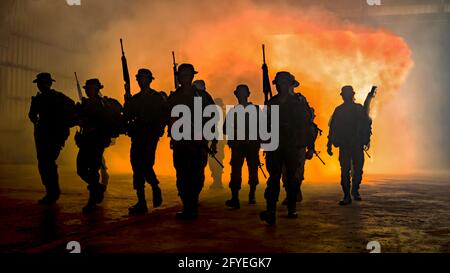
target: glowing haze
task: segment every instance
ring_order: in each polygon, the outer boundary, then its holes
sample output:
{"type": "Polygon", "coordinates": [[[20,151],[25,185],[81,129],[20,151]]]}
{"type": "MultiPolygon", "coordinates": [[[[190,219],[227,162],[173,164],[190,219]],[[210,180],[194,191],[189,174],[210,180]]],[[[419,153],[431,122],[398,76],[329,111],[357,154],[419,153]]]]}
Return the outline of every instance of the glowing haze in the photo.
{"type": "MultiPolygon", "coordinates": [[[[396,100],[396,95],[412,66],[411,52],[403,39],[385,30],[354,25],[341,21],[332,14],[317,10],[306,10],[296,7],[279,7],[275,10],[270,5],[260,6],[243,1],[224,4],[218,1],[200,2],[194,8],[185,3],[167,1],[137,6],[133,13],[125,20],[112,23],[108,30],[96,36],[93,43],[99,51],[90,72],[103,80],[106,93],[119,98],[123,98],[120,58],[119,38],[123,37],[131,75],[140,67],[150,67],[156,79],[151,87],[168,92],[173,89],[171,51],[175,50],[178,63],[187,62],[193,63],[199,73],[196,78],[205,80],[209,91],[215,98],[222,97],[226,104],[234,104],[235,100],[232,92],[237,84],[247,83],[252,91],[250,100],[257,104],[263,104],[263,95],[261,91],[261,67],[262,59],[261,44],[266,44],[266,57],[271,77],[278,71],[287,70],[294,74],[301,85],[297,90],[305,95],[316,111],[318,124],[324,131],[317,144],[317,149],[323,151],[322,156],[328,163],[325,169],[317,159],[308,162],[306,178],[310,180],[339,175],[337,157],[331,158],[325,153],[326,136],[328,132],[327,124],[333,110],[341,101],[339,94],[341,86],[351,83],[357,92],[357,101],[362,103],[372,84],[380,87],[372,113],[374,120],[373,146],[370,152],[373,157],[366,163],[366,172],[402,172],[414,167],[416,156],[407,146],[414,140],[404,133],[408,124],[406,118],[407,106],[392,107],[392,102],[396,100]]],[[[122,136],[114,147],[109,148],[107,155],[111,171],[131,172],[129,161],[129,140],[122,136]]],[[[156,170],[158,174],[173,175],[174,171],[167,138],[160,142],[157,153],[156,170]]],[[[137,85],[132,78],[132,93],[137,92],[137,85]]],[[[229,167],[226,167],[224,180],[228,179],[229,167]]],[[[229,161],[229,152],[227,147],[225,163],[229,161]]]]}

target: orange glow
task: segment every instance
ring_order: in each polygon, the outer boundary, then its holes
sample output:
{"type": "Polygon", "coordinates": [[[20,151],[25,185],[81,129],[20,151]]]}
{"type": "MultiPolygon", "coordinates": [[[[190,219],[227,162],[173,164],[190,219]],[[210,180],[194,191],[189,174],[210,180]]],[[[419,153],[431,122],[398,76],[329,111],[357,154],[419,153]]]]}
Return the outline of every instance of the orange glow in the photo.
{"type": "MultiPolygon", "coordinates": [[[[126,22],[118,22],[99,38],[99,43],[104,49],[100,55],[105,85],[115,97],[123,97],[118,37],[124,36],[131,76],[140,66],[152,69],[156,79],[152,87],[167,91],[172,89],[171,60],[171,51],[175,49],[178,63],[191,62],[199,72],[197,78],[205,80],[209,91],[215,98],[220,97],[228,104],[235,104],[235,99],[232,92],[238,83],[247,83],[251,90],[251,100],[259,105],[263,103],[261,71],[261,44],[266,44],[266,57],[271,78],[277,71],[286,70],[294,74],[301,85],[297,90],[304,94],[316,111],[316,121],[324,131],[324,135],[318,139],[317,149],[322,151],[321,155],[328,164],[325,168],[316,158],[307,163],[306,180],[317,180],[340,176],[336,150],[333,159],[326,155],[325,147],[328,128],[327,124],[334,108],[342,102],[339,94],[341,86],[351,83],[357,92],[357,101],[362,103],[371,86],[378,85],[379,91],[372,114],[374,118],[374,133],[371,152],[373,158],[367,161],[365,172],[402,172],[415,164],[416,154],[406,147],[414,140],[403,134],[407,125],[400,114],[398,118],[392,118],[390,113],[383,112],[384,106],[393,100],[412,66],[411,52],[403,39],[384,30],[352,25],[341,21],[331,14],[315,10],[302,11],[293,9],[285,10],[281,16],[266,8],[250,6],[240,13],[226,14],[214,19],[197,20],[186,18],[178,20],[176,25],[163,16],[168,8],[162,7],[161,14],[150,23],[144,13],[126,22]],[[163,34],[161,28],[174,32],[163,34]],[[394,160],[391,147],[396,147],[394,160]]],[[[130,172],[129,155],[129,140],[121,136],[116,145],[107,150],[107,158],[112,172],[130,172]]],[[[160,142],[157,153],[156,172],[162,175],[175,175],[167,138],[160,142]]],[[[229,179],[229,151],[226,147],[224,182],[229,179]]],[[[404,113],[406,108],[399,105],[398,114],[404,113]]],[[[138,86],[132,82],[133,92],[138,86]]]]}

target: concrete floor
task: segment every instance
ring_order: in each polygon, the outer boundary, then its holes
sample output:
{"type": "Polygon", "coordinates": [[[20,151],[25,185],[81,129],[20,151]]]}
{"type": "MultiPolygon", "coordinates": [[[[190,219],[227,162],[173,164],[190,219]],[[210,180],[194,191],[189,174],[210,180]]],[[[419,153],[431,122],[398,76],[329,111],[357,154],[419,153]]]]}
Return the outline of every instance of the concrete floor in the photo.
{"type": "MultiPolygon", "coordinates": [[[[180,208],[173,177],[161,177],[164,200],[163,206],[143,216],[131,217],[127,216],[127,208],[135,202],[130,175],[111,175],[110,183],[103,206],[90,216],[83,215],[80,210],[87,198],[86,187],[78,178],[73,170],[61,170],[62,197],[56,206],[49,208],[38,206],[36,201],[44,194],[34,166],[2,166],[0,174],[0,252],[67,252],[66,243],[73,240],[80,242],[82,252],[95,253],[129,253],[220,252],[224,253],[239,252],[369,252],[366,248],[368,241],[379,241],[382,252],[450,252],[450,179],[446,177],[372,177],[362,187],[363,201],[347,207],[338,207],[337,202],[341,196],[339,184],[328,182],[319,183],[305,182],[303,187],[304,201],[298,206],[299,218],[295,220],[287,219],[285,207],[279,205],[277,226],[267,226],[258,219],[259,212],[264,209],[263,194],[264,184],[258,187],[257,205],[247,205],[248,186],[241,190],[241,210],[225,209],[224,202],[229,196],[228,190],[203,190],[199,220],[191,222],[183,222],[175,219],[175,214],[180,208]]],[[[147,187],[148,200],[151,205],[151,189],[147,187]]]]}

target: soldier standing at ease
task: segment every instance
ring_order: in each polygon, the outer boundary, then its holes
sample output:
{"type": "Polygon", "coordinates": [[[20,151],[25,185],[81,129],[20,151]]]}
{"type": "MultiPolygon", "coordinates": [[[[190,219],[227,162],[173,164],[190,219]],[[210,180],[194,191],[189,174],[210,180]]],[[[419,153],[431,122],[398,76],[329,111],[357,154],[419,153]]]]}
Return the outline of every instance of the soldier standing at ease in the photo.
{"type": "MultiPolygon", "coordinates": [[[[305,143],[306,132],[306,128],[309,122],[307,111],[294,94],[290,91],[292,87],[297,87],[299,84],[289,72],[278,72],[273,83],[279,93],[269,100],[268,107],[268,115],[272,110],[273,106],[279,106],[279,146],[275,151],[266,151],[266,164],[269,176],[265,193],[265,197],[267,204],[267,210],[260,213],[260,219],[271,225],[275,224],[276,220],[276,207],[280,191],[280,182],[283,166],[286,168],[286,185],[288,204],[288,218],[297,218],[296,205],[296,201],[299,188],[299,184],[296,178],[296,173],[298,166],[299,153],[302,148],[302,143],[305,143]]],[[[271,120],[269,116],[268,120],[271,120]]]]}
{"type": "Polygon", "coordinates": [[[110,114],[112,108],[108,108],[112,100],[115,105],[119,116],[120,116],[122,108],[119,102],[110,98],[102,97],[98,94],[103,87],[99,79],[94,78],[86,81],[84,88],[86,93],[87,98],[82,98],[82,102],[77,104],[77,113],[80,130],[75,137],[76,144],[79,148],[77,159],[77,174],[88,184],[89,198],[87,203],[83,209],[83,213],[90,213],[95,209],[97,204],[99,204],[103,201],[106,185],[100,183],[100,170],[102,165],[104,149],[111,145],[111,138],[114,134],[111,129],[112,122],[116,122],[120,123],[120,117],[118,120],[110,114]]]}
{"type": "Polygon", "coordinates": [[[330,156],[333,156],[332,146],[339,147],[339,159],[341,170],[341,185],[344,193],[344,197],[339,203],[340,206],[351,204],[352,200],[351,195],[355,201],[362,201],[359,191],[360,184],[362,180],[364,160],[364,149],[368,149],[370,141],[371,129],[371,120],[368,114],[368,107],[370,103],[368,99],[374,96],[374,89],[369,95],[364,106],[355,102],[353,86],[348,85],[341,88],[341,95],[344,102],[336,108],[330,120],[327,151],[330,156]]]}
{"type": "MultiPolygon", "coordinates": [[[[210,189],[223,189],[222,181],[223,169],[216,161],[216,160],[209,156],[208,161],[208,165],[211,172],[211,175],[213,179],[213,183],[210,185],[210,189]]],[[[225,141],[222,140],[218,140],[217,145],[217,149],[216,158],[219,162],[223,164],[224,156],[225,158],[224,151],[225,141]]],[[[210,94],[206,90],[206,86],[204,80],[195,80],[193,83],[194,87],[201,92],[206,92],[206,94],[210,94]]],[[[225,112],[224,104],[221,98],[216,98],[214,101],[216,105],[217,105],[225,112]]]]}
{"type": "MultiPolygon", "coordinates": [[[[251,140],[249,131],[251,127],[250,122],[256,122],[256,130],[258,127],[259,107],[248,101],[248,97],[250,96],[250,91],[247,85],[242,84],[238,85],[234,93],[238,101],[238,106],[246,107],[254,107],[254,117],[252,118],[249,113],[245,112],[245,140],[237,140],[237,115],[235,112],[234,123],[231,127],[234,131],[234,139],[228,141],[228,145],[231,150],[231,159],[230,163],[231,167],[231,177],[229,186],[231,190],[232,195],[231,199],[226,201],[226,206],[233,208],[240,208],[239,193],[242,182],[242,168],[245,159],[247,163],[249,175],[248,183],[250,187],[249,196],[249,204],[256,204],[255,196],[256,188],[259,183],[258,176],[258,168],[260,165],[259,155],[260,143],[258,139],[251,140]]],[[[226,126],[224,126],[224,134],[230,134],[226,130],[226,126]]],[[[228,119],[232,117],[227,117],[228,119]]]]}
{"type": "MultiPolygon", "coordinates": [[[[191,122],[191,134],[190,139],[175,140],[171,131],[171,146],[173,150],[173,156],[174,166],[176,170],[178,193],[183,204],[183,210],[175,215],[177,218],[183,220],[192,220],[198,218],[198,209],[199,195],[204,185],[205,176],[204,172],[207,162],[208,152],[216,153],[216,149],[217,141],[212,141],[211,147],[208,147],[208,141],[204,139],[198,140],[194,140],[194,135],[203,133],[201,132],[196,132],[193,123],[191,122]]],[[[171,93],[168,100],[171,110],[178,105],[182,105],[187,106],[190,110],[191,115],[189,121],[193,121],[194,107],[194,98],[202,98],[202,110],[208,105],[214,104],[210,96],[206,91],[200,92],[193,85],[193,79],[196,72],[192,64],[181,64],[176,74],[180,85],[177,90],[171,93]]],[[[170,124],[171,126],[178,119],[172,118],[170,124]]],[[[202,128],[206,121],[203,120],[202,128]]]]}
{"type": "MultiPolygon", "coordinates": [[[[131,140],[130,158],[133,171],[133,185],[138,197],[138,202],[133,206],[129,208],[129,213],[132,214],[144,213],[148,211],[144,189],[146,180],[152,186],[153,198],[153,207],[159,207],[162,203],[162,194],[159,186],[159,182],[153,168],[155,161],[155,155],[158,141],[163,134],[169,119],[169,110],[167,100],[167,96],[163,91],[159,92],[152,89],[150,85],[154,79],[152,73],[149,69],[141,68],[135,76],[141,90],[136,94],[125,99],[124,116],[127,133],[131,140]]],[[[129,86],[125,85],[125,89],[129,90],[129,86]]]]}
{"type": "Polygon", "coordinates": [[[59,180],[56,161],[70,133],[70,127],[75,126],[75,105],[74,101],[62,93],[54,90],[50,87],[55,80],[52,78],[50,73],[39,73],[33,83],[36,83],[39,90],[37,95],[32,98],[29,114],[29,118],[34,125],[34,136],[38,163],[38,167],[42,182],[46,190],[46,194],[43,198],[39,200],[39,204],[48,205],[52,205],[59,199],[60,193],[59,180]]]}

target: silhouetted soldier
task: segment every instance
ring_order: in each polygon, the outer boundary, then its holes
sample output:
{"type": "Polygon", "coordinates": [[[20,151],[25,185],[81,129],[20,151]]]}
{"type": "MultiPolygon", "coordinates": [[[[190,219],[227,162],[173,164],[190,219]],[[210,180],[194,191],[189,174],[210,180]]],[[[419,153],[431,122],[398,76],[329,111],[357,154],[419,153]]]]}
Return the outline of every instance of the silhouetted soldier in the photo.
{"type": "MultiPolygon", "coordinates": [[[[231,199],[226,201],[226,206],[233,208],[240,208],[239,193],[242,182],[242,168],[245,159],[247,162],[249,176],[248,183],[250,187],[249,196],[249,204],[255,204],[256,202],[255,197],[256,187],[259,183],[258,176],[258,168],[260,164],[259,155],[260,143],[258,139],[251,140],[249,131],[251,127],[250,122],[256,122],[256,130],[258,127],[259,107],[248,101],[248,97],[250,96],[250,91],[247,85],[242,84],[238,85],[234,93],[238,101],[238,106],[247,107],[254,107],[254,113],[255,115],[252,119],[246,111],[245,116],[245,140],[237,140],[237,114],[234,114],[234,122],[233,126],[234,134],[234,140],[228,140],[228,144],[231,150],[231,159],[230,163],[231,167],[231,177],[229,185],[232,195],[231,199]]],[[[226,129],[224,125],[224,134],[229,134],[226,129]]],[[[227,119],[232,118],[227,116],[227,119]]]]}
{"type": "MultiPolygon", "coordinates": [[[[224,171],[223,169],[216,161],[213,157],[209,157],[208,160],[208,165],[213,179],[213,183],[210,185],[210,189],[214,190],[215,189],[222,189],[224,188],[222,182],[222,176],[224,171]]],[[[217,152],[215,156],[220,163],[223,164],[223,163],[225,156],[224,150],[226,141],[222,140],[218,140],[217,143],[216,148],[217,152]]],[[[225,106],[221,98],[216,98],[214,101],[216,105],[220,107],[222,110],[224,114],[225,112],[225,106]]]]}
{"type": "MultiPolygon", "coordinates": [[[[214,182],[210,185],[210,189],[223,189],[222,180],[223,168],[218,164],[214,158],[210,157],[208,159],[208,165],[214,182]]],[[[223,164],[224,156],[225,158],[224,151],[225,141],[221,140],[217,140],[217,152],[215,156],[218,161],[223,164]]],[[[196,80],[192,83],[194,87],[201,92],[206,90],[206,94],[209,95],[209,93],[206,88],[205,82],[202,80],[196,80]]],[[[220,107],[224,113],[225,110],[224,104],[221,98],[216,98],[214,101],[216,105],[220,107]]]]}
{"type": "Polygon", "coordinates": [[[144,189],[146,180],[152,186],[153,198],[153,207],[159,207],[162,203],[162,195],[157,177],[153,168],[155,161],[155,155],[158,142],[164,131],[169,119],[169,110],[167,100],[167,96],[163,91],[159,92],[152,89],[150,86],[154,78],[150,69],[141,68],[137,73],[136,78],[140,88],[140,92],[127,99],[124,108],[124,116],[126,123],[127,133],[131,140],[131,146],[130,155],[133,172],[133,185],[138,197],[138,202],[133,206],[129,208],[130,214],[143,213],[148,212],[144,189]]]}
{"type": "Polygon", "coordinates": [[[296,178],[296,173],[298,166],[298,162],[300,151],[305,140],[305,130],[309,122],[307,111],[294,94],[290,91],[292,87],[297,87],[299,84],[289,72],[278,72],[273,82],[276,86],[278,93],[268,103],[269,108],[268,113],[270,116],[271,106],[279,105],[279,146],[275,151],[266,151],[266,166],[269,173],[265,194],[265,198],[267,202],[267,210],[260,213],[261,220],[265,221],[269,224],[275,224],[276,220],[276,205],[279,197],[280,189],[280,181],[283,165],[286,169],[286,186],[288,202],[288,218],[297,218],[296,205],[296,200],[299,189],[299,184],[296,178]]]}
{"type": "Polygon", "coordinates": [[[351,195],[353,195],[353,199],[357,201],[361,200],[359,192],[359,187],[362,179],[364,159],[364,140],[360,137],[365,133],[361,130],[370,130],[369,125],[370,120],[362,104],[355,103],[354,98],[355,93],[352,86],[344,86],[341,90],[341,96],[345,102],[336,108],[330,120],[330,127],[327,148],[328,155],[332,156],[332,146],[339,147],[339,159],[341,170],[341,184],[344,194],[344,198],[338,203],[341,205],[347,205],[352,203],[351,195]],[[352,181],[349,180],[352,176],[352,181]]]}
{"type": "Polygon", "coordinates": [[[34,125],[34,136],[38,163],[38,167],[42,182],[46,190],[46,194],[39,202],[39,204],[49,205],[53,204],[59,199],[60,191],[56,161],[70,133],[70,127],[75,126],[75,105],[74,101],[62,93],[54,90],[51,87],[54,81],[49,73],[39,73],[33,83],[36,83],[39,90],[36,96],[32,98],[29,114],[29,118],[34,125]]]}
{"type": "MultiPolygon", "coordinates": [[[[77,158],[77,173],[88,185],[89,195],[88,202],[83,208],[83,213],[90,213],[96,208],[96,204],[100,204],[104,198],[104,193],[106,189],[106,185],[100,183],[100,171],[102,167],[103,155],[104,151],[111,143],[111,138],[114,134],[111,130],[111,123],[116,119],[110,115],[110,103],[114,103],[119,115],[120,115],[122,108],[119,102],[110,98],[102,97],[98,94],[103,87],[99,79],[94,78],[86,81],[84,88],[86,93],[87,98],[83,97],[81,103],[77,103],[77,113],[80,130],[76,135],[75,140],[79,150],[77,158]]],[[[120,122],[120,120],[115,120],[115,122],[120,122]]]]}
{"type": "MultiPolygon", "coordinates": [[[[317,126],[314,122],[314,118],[315,116],[313,107],[311,108],[306,98],[302,93],[298,92],[294,92],[294,88],[291,88],[291,92],[296,96],[302,106],[302,109],[306,109],[308,116],[309,121],[310,119],[309,125],[305,127],[305,132],[307,137],[305,139],[305,143],[301,143],[301,147],[298,160],[298,167],[296,173],[296,178],[299,184],[299,190],[297,196],[297,202],[301,202],[303,199],[301,188],[302,183],[304,179],[305,165],[306,160],[312,159],[314,154],[315,148],[315,141],[319,133],[319,130],[317,126]]],[[[282,177],[283,185],[286,190],[286,172],[284,167],[282,177]]],[[[281,204],[286,205],[288,204],[287,196],[281,204]]],[[[295,79],[293,75],[291,76],[295,79]]]]}
{"type": "MultiPolygon", "coordinates": [[[[198,214],[198,207],[199,195],[204,185],[204,170],[207,164],[208,150],[216,152],[216,141],[212,141],[210,149],[206,140],[194,140],[194,134],[201,133],[196,131],[191,122],[191,140],[174,140],[172,134],[171,146],[173,150],[173,159],[177,177],[177,187],[180,198],[183,204],[183,210],[176,215],[178,219],[188,220],[197,218],[198,214]]],[[[206,91],[200,92],[193,86],[192,82],[195,74],[197,74],[192,64],[181,64],[178,69],[177,75],[180,86],[178,89],[170,94],[169,98],[170,110],[179,105],[184,105],[190,108],[191,114],[190,120],[193,121],[194,105],[194,98],[198,97],[202,99],[202,106],[203,110],[207,105],[215,104],[210,95],[206,91]]],[[[176,118],[171,118],[171,126],[176,120],[176,118]]]]}

